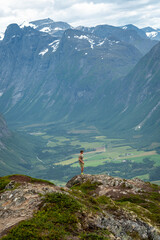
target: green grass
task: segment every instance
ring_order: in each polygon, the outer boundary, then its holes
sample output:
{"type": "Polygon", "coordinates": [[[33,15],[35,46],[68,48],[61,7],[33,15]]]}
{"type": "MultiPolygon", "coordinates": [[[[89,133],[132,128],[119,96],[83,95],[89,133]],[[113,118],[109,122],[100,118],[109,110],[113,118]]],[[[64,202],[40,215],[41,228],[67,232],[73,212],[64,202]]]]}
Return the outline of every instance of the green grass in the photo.
{"type": "Polygon", "coordinates": [[[97,203],[101,206],[101,208],[113,213],[113,212],[117,212],[118,208],[119,208],[115,201],[114,201],[110,198],[104,195],[104,196],[97,197],[96,199],[97,203]]]}
{"type": "Polygon", "coordinates": [[[0,192],[4,190],[6,186],[10,181],[9,177],[7,176],[3,177],[0,177],[0,192]]]}
{"type": "Polygon", "coordinates": [[[83,193],[88,194],[96,189],[99,185],[99,183],[97,182],[91,183],[90,181],[86,181],[88,182],[83,183],[80,185],[75,185],[71,188],[73,189],[77,189],[82,191],[83,193]]]}
{"type": "Polygon", "coordinates": [[[137,157],[132,157],[129,159],[135,162],[139,162],[137,163],[143,162],[144,157],[145,158],[149,158],[149,159],[154,161],[155,162],[155,166],[160,166],[160,155],[147,155],[147,151],[145,156],[137,157]]]}

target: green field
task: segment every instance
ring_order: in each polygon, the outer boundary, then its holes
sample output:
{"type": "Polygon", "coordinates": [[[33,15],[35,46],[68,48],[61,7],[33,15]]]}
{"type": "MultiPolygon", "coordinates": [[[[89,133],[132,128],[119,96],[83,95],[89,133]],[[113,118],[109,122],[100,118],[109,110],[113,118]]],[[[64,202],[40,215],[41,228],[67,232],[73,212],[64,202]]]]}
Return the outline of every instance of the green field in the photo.
{"type": "MultiPolygon", "coordinates": [[[[75,175],[80,173],[80,169],[78,161],[79,150],[84,149],[85,173],[94,174],[108,174],[125,178],[129,178],[138,177],[147,181],[152,180],[151,177],[160,165],[160,155],[150,147],[148,151],[142,148],[135,148],[131,140],[126,142],[124,139],[110,138],[104,135],[94,126],[82,126],[78,128],[71,124],[66,125],[62,124],[57,126],[54,122],[49,124],[29,126],[23,127],[23,131],[25,130],[27,134],[33,136],[44,143],[42,147],[38,149],[36,154],[37,158],[36,163],[33,164],[33,170],[30,172],[37,177],[42,177],[54,181],[60,185],[64,185],[65,182],[75,175]]],[[[160,181],[160,176],[155,179],[160,181]]],[[[157,147],[159,145],[152,143],[157,147]]],[[[135,137],[132,141],[135,142],[135,137]]]]}
{"type": "Polygon", "coordinates": [[[124,178],[133,178],[138,177],[147,181],[160,181],[160,150],[156,151],[160,145],[159,143],[153,143],[148,147],[143,143],[144,147],[140,147],[138,143],[136,142],[138,138],[131,138],[127,140],[110,137],[106,135],[94,126],[86,126],[82,124],[78,127],[71,123],[65,124],[48,123],[43,124],[38,124],[27,126],[17,127],[16,131],[18,130],[21,137],[17,136],[10,139],[8,151],[2,150],[0,159],[1,163],[0,174],[3,175],[19,173],[29,175],[33,177],[46,179],[54,182],[58,185],[63,185],[74,176],[81,173],[78,161],[79,150],[84,149],[85,173],[92,174],[107,174],[124,178]],[[4,159],[7,159],[8,166],[5,165],[4,159]]]}

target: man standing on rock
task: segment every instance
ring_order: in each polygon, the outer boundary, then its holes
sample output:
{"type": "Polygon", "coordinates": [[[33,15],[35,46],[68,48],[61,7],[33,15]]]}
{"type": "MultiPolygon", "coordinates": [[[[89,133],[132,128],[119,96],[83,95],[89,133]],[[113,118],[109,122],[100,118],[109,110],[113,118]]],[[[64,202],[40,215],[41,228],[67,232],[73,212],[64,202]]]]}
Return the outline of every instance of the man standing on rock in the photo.
{"type": "Polygon", "coordinates": [[[84,159],[83,154],[83,150],[81,150],[80,153],[79,158],[79,162],[81,169],[81,173],[83,176],[84,164],[84,159]]]}

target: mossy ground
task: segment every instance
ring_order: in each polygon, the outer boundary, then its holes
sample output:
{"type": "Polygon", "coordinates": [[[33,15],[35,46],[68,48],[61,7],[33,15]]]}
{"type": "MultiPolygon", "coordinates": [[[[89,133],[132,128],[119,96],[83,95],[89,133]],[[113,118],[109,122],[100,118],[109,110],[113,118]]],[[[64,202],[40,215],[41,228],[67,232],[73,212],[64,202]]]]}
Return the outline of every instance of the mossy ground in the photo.
{"type": "Polygon", "coordinates": [[[99,183],[97,182],[92,183],[89,181],[84,182],[86,183],[78,184],[73,186],[72,189],[77,189],[81,191],[86,194],[90,194],[92,191],[96,190],[96,189],[99,185],[99,183]]]}
{"type": "Polygon", "coordinates": [[[10,180],[8,176],[4,176],[6,177],[0,177],[0,192],[1,192],[5,189],[6,185],[10,182],[10,180]]]}

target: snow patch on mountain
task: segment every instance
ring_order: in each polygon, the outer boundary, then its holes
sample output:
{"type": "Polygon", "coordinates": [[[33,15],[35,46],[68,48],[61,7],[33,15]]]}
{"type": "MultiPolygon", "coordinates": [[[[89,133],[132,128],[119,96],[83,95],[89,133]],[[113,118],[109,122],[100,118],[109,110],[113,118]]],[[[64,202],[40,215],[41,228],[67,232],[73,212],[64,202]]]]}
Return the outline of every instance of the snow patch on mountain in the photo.
{"type": "Polygon", "coordinates": [[[60,40],[56,40],[54,41],[48,45],[51,46],[53,48],[52,52],[56,52],[59,46],[60,40]]]}
{"type": "Polygon", "coordinates": [[[51,28],[47,27],[45,27],[43,28],[39,31],[44,32],[48,33],[51,32],[51,28]]]}
{"type": "Polygon", "coordinates": [[[78,36],[76,35],[75,34],[74,38],[81,40],[85,39],[86,40],[90,43],[91,50],[92,49],[94,48],[94,44],[95,44],[94,40],[85,35],[78,36]]]}
{"type": "Polygon", "coordinates": [[[55,32],[56,31],[65,30],[59,27],[54,28],[55,32]]]}
{"type": "Polygon", "coordinates": [[[39,53],[39,55],[45,56],[44,55],[48,52],[48,48],[39,53]]]}
{"type": "Polygon", "coordinates": [[[3,92],[0,92],[0,97],[4,96],[3,95],[3,92]]]}
{"type": "Polygon", "coordinates": [[[103,45],[105,41],[101,41],[103,42],[100,42],[96,45],[98,46],[102,46],[103,45]]]}
{"type": "Polygon", "coordinates": [[[20,28],[29,27],[31,27],[35,29],[37,28],[37,26],[33,24],[26,21],[24,21],[20,26],[20,28]]]}
{"type": "Polygon", "coordinates": [[[155,38],[158,34],[158,32],[154,31],[150,32],[146,32],[147,37],[151,38],[155,38]]]}

